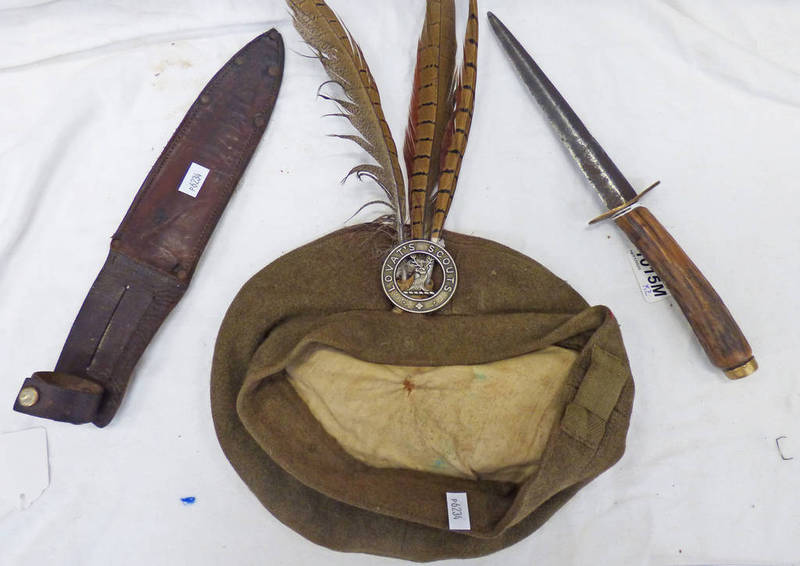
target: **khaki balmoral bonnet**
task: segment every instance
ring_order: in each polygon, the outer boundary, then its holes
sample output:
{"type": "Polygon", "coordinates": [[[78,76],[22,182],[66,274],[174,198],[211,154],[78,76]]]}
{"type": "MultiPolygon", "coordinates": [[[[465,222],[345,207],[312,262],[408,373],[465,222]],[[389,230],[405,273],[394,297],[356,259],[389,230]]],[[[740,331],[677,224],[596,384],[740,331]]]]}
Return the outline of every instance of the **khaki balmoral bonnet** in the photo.
{"type": "Polygon", "coordinates": [[[374,553],[419,561],[486,555],[528,536],[589,481],[612,465],[623,454],[634,388],[617,322],[605,306],[590,307],[572,288],[535,261],[495,242],[447,232],[447,246],[459,266],[460,286],[452,301],[433,316],[393,312],[380,287],[375,267],[393,243],[371,223],[341,230],[281,257],[260,271],[242,288],[226,314],[216,343],[211,384],[212,409],[217,434],[227,458],[257,497],[278,519],[310,540],[337,550],[374,553]],[[467,531],[449,531],[446,492],[466,492],[472,528],[467,531]]]}
{"type": "Polygon", "coordinates": [[[229,460],[253,492],[276,517],[308,539],[337,550],[374,553],[420,561],[485,555],[514,543],[535,530],[578,489],[615,462],[623,453],[633,394],[633,384],[617,324],[606,307],[591,307],[570,287],[534,261],[494,242],[441,231],[456,187],[472,119],[477,72],[478,21],[477,0],[470,0],[461,68],[456,71],[455,6],[453,0],[428,0],[419,46],[404,151],[409,191],[407,195],[397,149],[384,117],[377,86],[359,46],[323,0],[288,0],[296,28],[339,89],[329,96],[358,134],[339,136],[357,143],[372,158],[350,172],[374,180],[384,193],[388,222],[346,228],[285,255],[259,272],[241,290],[224,319],[216,346],[212,374],[212,410],[218,437],[229,460]]]}

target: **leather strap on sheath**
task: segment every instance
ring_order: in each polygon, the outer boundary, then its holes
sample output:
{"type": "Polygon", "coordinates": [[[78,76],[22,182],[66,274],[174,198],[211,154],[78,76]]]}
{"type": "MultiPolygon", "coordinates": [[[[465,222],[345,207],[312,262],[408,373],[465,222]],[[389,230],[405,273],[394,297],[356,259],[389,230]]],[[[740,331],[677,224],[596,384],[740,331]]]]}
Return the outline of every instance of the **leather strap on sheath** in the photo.
{"type": "Polygon", "coordinates": [[[92,422],[101,428],[111,421],[125,394],[133,368],[164,319],[185,292],[200,256],[265,129],[273,110],[282,78],[284,53],[281,35],[274,28],[248,43],[211,79],[187,113],[143,183],[112,240],[110,254],[80,309],[53,372],[36,372],[24,381],[13,410],[36,416],[78,424],[92,422]]]}

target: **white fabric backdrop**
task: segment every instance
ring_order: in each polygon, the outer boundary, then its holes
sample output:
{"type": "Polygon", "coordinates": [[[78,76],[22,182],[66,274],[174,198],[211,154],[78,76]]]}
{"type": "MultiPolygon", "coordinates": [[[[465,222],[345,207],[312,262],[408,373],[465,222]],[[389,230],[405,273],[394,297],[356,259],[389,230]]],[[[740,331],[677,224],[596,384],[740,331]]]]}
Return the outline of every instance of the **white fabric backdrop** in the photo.
{"type": "MultiPolygon", "coordinates": [[[[273,518],[248,491],[222,454],[213,431],[208,398],[212,347],[224,311],[247,277],[282,254],[340,227],[371,194],[369,185],[338,182],[359,157],[359,148],[324,135],[345,130],[345,124],[322,116],[332,105],[314,97],[324,71],[309,58],[280,0],[0,1],[0,351],[2,358],[0,433],[45,426],[49,441],[51,486],[30,508],[0,516],[0,564],[390,564],[393,560],[335,553],[306,541],[273,518]],[[34,370],[51,369],[84,296],[106,256],[109,240],[150,167],[202,86],[229,57],[254,36],[276,25],[288,46],[284,84],[269,128],[206,250],[188,293],[160,330],[137,367],[131,388],[115,420],[105,430],[39,420],[10,411],[19,384],[34,370]]],[[[448,228],[499,241],[535,258],[572,284],[590,302],[610,305],[620,321],[638,387],[627,452],[616,466],[589,485],[529,539],[474,564],[800,564],[800,389],[797,378],[798,321],[798,137],[800,126],[800,3],[777,0],[604,0],[482,0],[476,118],[448,228]],[[523,42],[637,188],[663,181],[646,203],[674,234],[722,295],[752,344],[762,369],[744,381],[730,382],[708,362],[675,304],[643,302],[628,263],[625,240],[612,224],[585,226],[602,208],[515,76],[489,29],[483,12],[493,10],[523,42]]],[[[423,1],[330,0],[361,45],[381,90],[385,112],[399,144],[404,130],[423,1]]],[[[460,1],[459,30],[463,30],[465,3],[460,1]]]]}

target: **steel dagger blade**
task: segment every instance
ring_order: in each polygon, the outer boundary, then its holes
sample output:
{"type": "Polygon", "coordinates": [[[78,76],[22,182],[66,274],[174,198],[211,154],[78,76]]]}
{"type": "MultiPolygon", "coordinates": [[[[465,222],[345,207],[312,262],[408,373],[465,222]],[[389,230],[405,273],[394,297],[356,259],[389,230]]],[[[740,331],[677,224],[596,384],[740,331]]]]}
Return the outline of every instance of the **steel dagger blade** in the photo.
{"type": "Polygon", "coordinates": [[[623,206],[637,197],[637,193],[534,60],[500,20],[490,11],[487,15],[493,30],[524,83],[528,88],[558,134],[561,140],[587,178],[594,187],[609,210],[623,206]]]}

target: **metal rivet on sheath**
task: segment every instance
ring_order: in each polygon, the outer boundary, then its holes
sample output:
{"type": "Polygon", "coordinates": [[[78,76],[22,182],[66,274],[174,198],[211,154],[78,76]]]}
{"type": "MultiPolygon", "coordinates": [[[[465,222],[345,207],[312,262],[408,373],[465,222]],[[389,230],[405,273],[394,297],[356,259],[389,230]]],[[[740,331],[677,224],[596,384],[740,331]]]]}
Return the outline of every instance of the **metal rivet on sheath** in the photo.
{"type": "Polygon", "coordinates": [[[240,66],[244,64],[245,60],[243,56],[237,56],[234,61],[236,65],[240,65],[240,66]]]}
{"type": "Polygon", "coordinates": [[[274,77],[280,75],[281,71],[279,67],[275,65],[271,65],[268,69],[268,73],[269,75],[274,77]]]}
{"type": "Polygon", "coordinates": [[[201,95],[200,100],[203,104],[208,104],[210,101],[210,96],[206,94],[202,94],[204,95],[201,95]]]}
{"type": "Polygon", "coordinates": [[[256,127],[261,127],[265,126],[266,122],[266,120],[264,114],[260,113],[259,113],[254,116],[253,121],[256,127]]]}
{"type": "Polygon", "coordinates": [[[38,402],[39,398],[39,394],[37,389],[29,386],[30,387],[24,387],[20,392],[18,396],[18,400],[20,405],[24,407],[30,407],[34,405],[38,402]]]}

